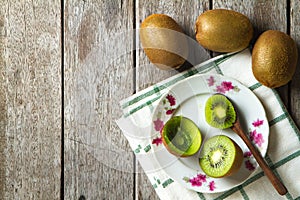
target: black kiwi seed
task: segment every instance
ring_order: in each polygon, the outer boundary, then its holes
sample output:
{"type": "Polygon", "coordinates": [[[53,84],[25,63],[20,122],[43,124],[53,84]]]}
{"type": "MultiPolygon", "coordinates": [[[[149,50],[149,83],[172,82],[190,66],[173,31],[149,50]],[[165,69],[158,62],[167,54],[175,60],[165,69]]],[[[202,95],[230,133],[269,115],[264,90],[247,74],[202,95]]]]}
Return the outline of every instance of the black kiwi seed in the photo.
{"type": "Polygon", "coordinates": [[[233,125],[236,120],[236,114],[233,106],[229,100],[223,95],[219,94],[215,94],[208,98],[208,99],[205,106],[205,114],[206,122],[210,125],[216,128],[223,129],[229,128],[229,127],[233,126],[233,125]]]}
{"type": "Polygon", "coordinates": [[[243,153],[240,147],[232,140],[228,137],[224,135],[218,135],[208,139],[204,144],[201,153],[199,163],[204,173],[207,175],[215,178],[228,176],[238,171],[242,163],[243,159],[243,153]]]}

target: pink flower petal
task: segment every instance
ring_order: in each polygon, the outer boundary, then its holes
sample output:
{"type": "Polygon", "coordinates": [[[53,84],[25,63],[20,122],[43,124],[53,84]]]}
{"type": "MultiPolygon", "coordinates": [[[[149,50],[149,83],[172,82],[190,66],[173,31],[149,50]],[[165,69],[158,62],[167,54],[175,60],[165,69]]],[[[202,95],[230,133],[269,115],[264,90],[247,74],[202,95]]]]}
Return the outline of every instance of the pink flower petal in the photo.
{"type": "Polygon", "coordinates": [[[176,109],[170,109],[172,110],[167,110],[166,113],[167,115],[171,115],[175,110],[176,109]]]}
{"type": "Polygon", "coordinates": [[[228,91],[234,89],[233,84],[232,86],[232,82],[223,81],[221,84],[221,86],[225,89],[223,90],[228,91]]]}
{"type": "Polygon", "coordinates": [[[189,180],[189,181],[192,185],[193,186],[202,186],[202,182],[198,179],[196,178],[198,177],[195,177],[189,180]]]}
{"type": "Polygon", "coordinates": [[[152,140],[152,144],[156,144],[158,146],[160,144],[162,144],[162,138],[160,137],[158,137],[152,140]]]}
{"type": "Polygon", "coordinates": [[[245,163],[246,168],[251,171],[255,170],[255,166],[249,161],[251,160],[246,160],[245,163]]]}
{"type": "Polygon", "coordinates": [[[250,140],[251,140],[260,147],[262,146],[262,143],[264,143],[263,135],[261,133],[257,133],[257,131],[255,130],[253,131],[251,131],[250,134],[250,140]]]}
{"type": "Polygon", "coordinates": [[[253,154],[249,151],[248,151],[244,153],[244,158],[251,157],[252,155],[253,154]]]}
{"type": "Polygon", "coordinates": [[[250,131],[250,135],[248,136],[250,136],[250,140],[252,140],[253,141],[257,133],[255,129],[254,131],[250,131]]]}
{"type": "Polygon", "coordinates": [[[166,97],[166,98],[169,102],[171,107],[172,106],[176,104],[176,99],[171,95],[169,93],[166,97]]]}
{"type": "Polygon", "coordinates": [[[208,86],[213,86],[215,82],[214,77],[212,76],[209,77],[211,78],[207,79],[208,83],[208,86]]]}
{"type": "Polygon", "coordinates": [[[154,129],[157,131],[161,131],[164,125],[164,122],[158,118],[157,120],[153,121],[154,125],[154,129]]]}
{"type": "Polygon", "coordinates": [[[213,190],[217,187],[215,187],[215,183],[216,182],[212,181],[209,183],[209,187],[210,191],[215,191],[213,190]]]}
{"type": "Polygon", "coordinates": [[[225,90],[222,86],[217,86],[216,91],[219,93],[225,94],[226,91],[225,90]]]}
{"type": "Polygon", "coordinates": [[[256,144],[260,147],[263,145],[261,144],[265,142],[264,141],[263,137],[261,133],[260,133],[258,134],[257,134],[254,140],[256,144]]]}
{"type": "Polygon", "coordinates": [[[202,174],[198,174],[197,177],[198,180],[202,182],[206,182],[206,175],[202,174]]]}
{"type": "Polygon", "coordinates": [[[190,182],[192,186],[202,186],[203,183],[206,182],[206,175],[204,174],[196,174],[198,175],[192,178],[188,179],[188,182],[190,182]]]}
{"type": "Polygon", "coordinates": [[[255,121],[251,124],[255,127],[260,127],[258,126],[263,125],[264,120],[261,120],[257,119],[257,121],[255,121]]]}

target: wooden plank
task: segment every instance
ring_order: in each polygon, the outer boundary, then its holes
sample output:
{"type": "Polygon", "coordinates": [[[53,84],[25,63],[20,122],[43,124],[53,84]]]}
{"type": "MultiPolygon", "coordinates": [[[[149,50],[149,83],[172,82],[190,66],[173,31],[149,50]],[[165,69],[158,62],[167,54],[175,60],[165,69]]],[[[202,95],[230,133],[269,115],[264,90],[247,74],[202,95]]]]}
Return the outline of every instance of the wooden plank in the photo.
{"type": "Polygon", "coordinates": [[[65,135],[65,168],[64,187],[65,199],[132,199],[134,195],[134,157],[128,143],[114,121],[122,114],[119,104],[120,100],[131,95],[134,91],[133,78],[133,37],[132,33],[133,23],[133,1],[112,0],[77,1],[71,0],[64,3],[65,25],[65,55],[64,78],[65,93],[64,97],[65,115],[65,125],[64,129],[65,135]]]}
{"type": "MultiPolygon", "coordinates": [[[[173,18],[184,30],[189,37],[195,38],[194,28],[197,17],[205,10],[209,9],[209,1],[174,1],[172,0],[158,1],[136,0],[136,20],[137,28],[139,28],[142,21],[148,16],[155,13],[159,13],[166,14],[173,18]]],[[[164,71],[157,69],[154,65],[150,63],[143,50],[141,49],[140,44],[136,44],[138,45],[137,57],[136,64],[137,62],[137,81],[136,79],[137,90],[141,90],[158,82],[167,78],[174,74],[179,73],[176,71],[164,71]]],[[[143,172],[140,166],[138,166],[138,172],[136,183],[137,191],[136,195],[137,199],[159,199],[155,192],[150,182],[147,177],[143,172]]]]}
{"type": "Polygon", "coordinates": [[[290,17],[291,21],[290,26],[290,34],[293,39],[297,42],[298,50],[298,63],[296,71],[294,76],[290,85],[290,108],[289,112],[290,112],[298,127],[300,127],[300,111],[299,113],[300,107],[300,92],[299,88],[300,76],[300,19],[300,12],[299,14],[300,7],[299,2],[296,0],[292,0],[291,2],[290,17]]]}
{"type": "MultiPolygon", "coordinates": [[[[285,1],[278,2],[277,0],[263,1],[258,0],[252,1],[235,1],[219,0],[217,1],[213,1],[213,7],[214,9],[218,8],[222,8],[231,9],[242,13],[247,16],[250,20],[254,27],[254,38],[252,41],[252,46],[261,33],[267,30],[278,30],[283,32],[287,32],[287,26],[286,5],[285,1]]],[[[288,85],[281,87],[277,89],[285,105],[288,106],[288,85]]]]}
{"type": "Polygon", "coordinates": [[[0,191],[1,199],[60,199],[61,145],[61,77],[61,16],[60,1],[14,1],[2,0],[0,8],[0,67],[1,71],[0,86],[1,99],[0,116],[0,170],[0,191]]]}
{"type": "Polygon", "coordinates": [[[4,7],[3,7],[1,8],[0,9],[0,74],[1,72],[0,79],[0,130],[0,164],[1,162],[0,169],[0,197],[4,197],[5,196],[4,192],[5,186],[5,171],[6,171],[5,167],[6,165],[5,150],[7,146],[6,139],[6,135],[7,115],[7,109],[5,103],[6,102],[4,82],[5,82],[4,73],[5,69],[4,52],[4,43],[6,35],[4,27],[4,7]]]}

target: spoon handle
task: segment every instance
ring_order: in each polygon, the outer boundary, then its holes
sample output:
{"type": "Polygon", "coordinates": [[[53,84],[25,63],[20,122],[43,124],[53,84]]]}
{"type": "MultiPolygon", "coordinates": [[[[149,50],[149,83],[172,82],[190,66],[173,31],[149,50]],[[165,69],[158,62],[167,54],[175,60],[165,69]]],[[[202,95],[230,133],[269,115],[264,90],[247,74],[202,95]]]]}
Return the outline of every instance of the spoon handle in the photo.
{"type": "Polygon", "coordinates": [[[257,149],[252,143],[241,127],[240,123],[237,119],[237,122],[233,124],[232,130],[238,134],[240,136],[247,146],[264,172],[265,174],[269,179],[274,187],[278,192],[281,195],[283,195],[287,193],[287,190],[285,186],[284,185],[273,172],[267,164],[261,155],[261,154],[257,149]]]}

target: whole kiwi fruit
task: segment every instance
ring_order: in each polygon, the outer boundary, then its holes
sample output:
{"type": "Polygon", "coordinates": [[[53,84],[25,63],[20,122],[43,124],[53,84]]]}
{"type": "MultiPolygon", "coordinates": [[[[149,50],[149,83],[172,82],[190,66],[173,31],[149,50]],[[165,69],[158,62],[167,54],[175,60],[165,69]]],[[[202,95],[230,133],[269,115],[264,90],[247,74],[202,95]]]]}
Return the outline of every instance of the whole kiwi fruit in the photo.
{"type": "Polygon", "coordinates": [[[297,62],[298,57],[297,46],[294,40],[288,35],[280,31],[272,30],[268,30],[261,34],[255,44],[253,49],[252,56],[252,70],[255,77],[260,83],[268,87],[273,88],[279,87],[284,85],[290,81],[295,73],[297,62]]]}
{"type": "Polygon", "coordinates": [[[221,9],[213,9],[215,10],[210,10],[203,13],[197,18],[195,29],[196,35],[196,40],[205,48],[217,52],[234,52],[242,50],[248,46],[253,36],[253,27],[249,19],[244,15],[240,13],[231,10],[221,9]]]}
{"type": "Polygon", "coordinates": [[[161,69],[165,70],[172,69],[176,69],[180,67],[186,60],[188,55],[188,44],[187,37],[184,33],[182,29],[175,20],[168,16],[164,14],[153,14],[149,16],[142,22],[140,32],[140,39],[145,53],[151,62],[161,69]]]}

